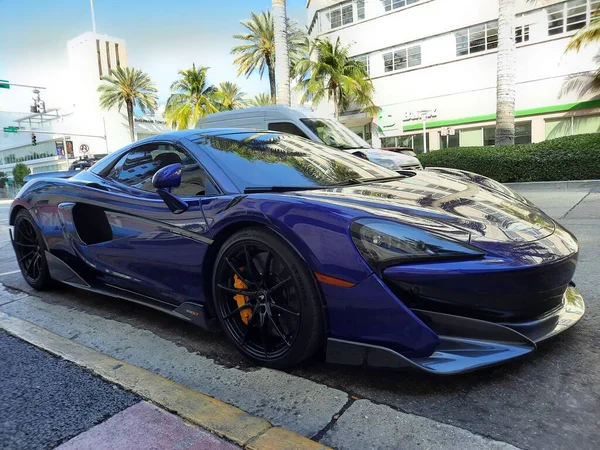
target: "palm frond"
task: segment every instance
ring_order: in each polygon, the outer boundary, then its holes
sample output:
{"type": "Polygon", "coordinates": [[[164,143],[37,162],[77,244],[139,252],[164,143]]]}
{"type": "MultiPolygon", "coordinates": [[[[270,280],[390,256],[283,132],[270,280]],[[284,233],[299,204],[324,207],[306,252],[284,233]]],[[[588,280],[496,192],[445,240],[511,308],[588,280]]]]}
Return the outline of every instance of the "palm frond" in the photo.
{"type": "Polygon", "coordinates": [[[248,106],[257,107],[271,106],[271,97],[269,94],[265,93],[255,95],[248,103],[248,106]]]}
{"type": "Polygon", "coordinates": [[[579,51],[583,47],[589,44],[594,43],[600,41],[600,19],[596,18],[596,19],[586,26],[580,29],[571,39],[566,48],[566,51],[579,51]]]}

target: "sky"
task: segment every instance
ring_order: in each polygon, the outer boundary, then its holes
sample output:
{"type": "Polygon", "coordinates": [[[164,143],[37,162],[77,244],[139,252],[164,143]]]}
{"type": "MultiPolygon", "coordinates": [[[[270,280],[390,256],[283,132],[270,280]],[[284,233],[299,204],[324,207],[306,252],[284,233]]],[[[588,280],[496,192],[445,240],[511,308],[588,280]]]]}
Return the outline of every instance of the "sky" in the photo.
{"type": "MultiPolygon", "coordinates": [[[[262,80],[256,75],[249,77],[237,77],[230,50],[237,42],[232,36],[243,31],[240,21],[249,17],[252,11],[258,12],[270,8],[271,0],[94,0],[97,32],[126,40],[128,65],[148,73],[158,88],[159,103],[164,103],[168,97],[170,84],[177,78],[177,70],[190,68],[193,64],[210,67],[208,78],[210,83],[217,84],[222,81],[236,81],[249,96],[268,91],[268,81],[266,73],[262,80]]],[[[61,94],[67,88],[65,74],[68,67],[66,41],[92,29],[90,0],[0,0],[0,78],[15,83],[42,86],[47,88],[43,95],[47,107],[66,106],[61,103],[61,94]]],[[[13,87],[9,90],[0,89],[0,111],[27,112],[32,95],[29,89],[13,87]]],[[[287,0],[288,16],[304,27],[306,23],[306,0],[287,0]]]]}

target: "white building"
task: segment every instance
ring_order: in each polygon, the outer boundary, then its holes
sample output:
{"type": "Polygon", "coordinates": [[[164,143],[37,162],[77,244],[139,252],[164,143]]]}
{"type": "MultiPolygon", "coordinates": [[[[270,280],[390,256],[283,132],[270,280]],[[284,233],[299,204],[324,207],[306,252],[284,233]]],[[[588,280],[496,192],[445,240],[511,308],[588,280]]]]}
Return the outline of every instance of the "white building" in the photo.
{"type": "MultiPolygon", "coordinates": [[[[112,69],[121,66],[126,67],[128,59],[124,40],[104,35],[87,32],[67,42],[68,58],[65,75],[70,81],[68,91],[64,93],[64,103],[54,108],[48,108],[46,114],[34,113],[0,112],[0,127],[17,126],[22,130],[32,130],[36,137],[37,145],[33,146],[31,133],[0,133],[0,171],[12,177],[12,170],[16,163],[23,162],[35,173],[49,171],[66,170],[74,159],[88,154],[101,155],[114,151],[130,143],[130,136],[125,107],[121,111],[113,110],[108,111],[100,109],[97,88],[102,83],[101,77],[109,74],[112,69]],[[88,149],[86,154],[80,149],[88,149]]],[[[135,134],[138,139],[167,131],[166,123],[160,116],[143,116],[134,118],[135,134]]],[[[27,107],[30,94],[23,90],[24,108],[27,107]]]]}
{"type": "MultiPolygon", "coordinates": [[[[350,54],[366,63],[376,90],[375,103],[383,109],[377,119],[349,111],[341,120],[376,146],[408,146],[423,151],[423,116],[426,124],[427,149],[477,145],[493,145],[495,129],[498,0],[309,0],[307,5],[310,36],[335,40],[339,37],[343,44],[351,45],[350,54]]],[[[549,138],[600,130],[600,101],[573,91],[561,93],[565,80],[594,71],[599,67],[593,60],[599,49],[590,46],[577,53],[565,53],[565,48],[571,36],[588,23],[600,6],[600,0],[539,0],[535,2],[516,0],[516,25],[515,36],[517,48],[516,123],[517,143],[538,142],[549,138]]],[[[324,103],[317,108],[332,115],[333,107],[324,103]]]]}

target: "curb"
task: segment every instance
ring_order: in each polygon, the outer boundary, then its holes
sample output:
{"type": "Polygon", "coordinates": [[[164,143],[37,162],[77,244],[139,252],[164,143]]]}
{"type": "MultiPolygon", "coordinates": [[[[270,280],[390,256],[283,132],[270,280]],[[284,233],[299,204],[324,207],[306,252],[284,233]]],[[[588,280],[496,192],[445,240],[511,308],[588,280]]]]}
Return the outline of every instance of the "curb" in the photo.
{"type": "Polygon", "coordinates": [[[29,322],[4,313],[0,312],[0,328],[15,336],[48,352],[72,362],[93,372],[109,382],[116,384],[147,399],[166,410],[175,413],[186,420],[249,450],[269,450],[283,448],[292,450],[309,449],[318,449],[325,450],[329,448],[305,437],[273,425],[265,419],[253,416],[235,407],[198,392],[185,386],[157,375],[147,370],[117,359],[53,333],[29,322]]]}
{"type": "Polygon", "coordinates": [[[504,183],[506,186],[516,190],[543,189],[555,189],[600,188],[600,180],[569,180],[567,181],[553,181],[531,182],[526,182],[504,183]]]}

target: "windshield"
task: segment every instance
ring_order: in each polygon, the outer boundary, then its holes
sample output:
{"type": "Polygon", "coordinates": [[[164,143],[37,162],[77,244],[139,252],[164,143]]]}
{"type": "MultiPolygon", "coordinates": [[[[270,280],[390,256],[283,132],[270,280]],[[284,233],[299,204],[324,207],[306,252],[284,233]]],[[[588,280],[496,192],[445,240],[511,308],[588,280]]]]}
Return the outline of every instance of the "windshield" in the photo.
{"type": "Polygon", "coordinates": [[[302,118],[301,121],[327,145],[335,148],[344,150],[349,149],[359,149],[357,148],[371,149],[370,145],[349,129],[337,121],[332,119],[324,119],[302,118]]]}
{"type": "Polygon", "coordinates": [[[381,178],[399,176],[395,172],[354,156],[297,136],[273,133],[253,133],[249,132],[215,136],[203,136],[193,141],[204,149],[227,174],[241,191],[254,187],[292,186],[305,187],[332,186],[381,178]]]}

